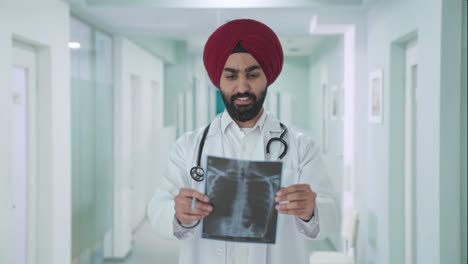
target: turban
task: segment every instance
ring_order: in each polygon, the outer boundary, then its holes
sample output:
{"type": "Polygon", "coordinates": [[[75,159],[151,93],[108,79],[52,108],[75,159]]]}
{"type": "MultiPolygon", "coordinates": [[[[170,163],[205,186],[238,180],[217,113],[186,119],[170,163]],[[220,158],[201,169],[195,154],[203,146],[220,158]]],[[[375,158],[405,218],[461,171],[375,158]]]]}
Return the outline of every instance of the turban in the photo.
{"type": "Polygon", "coordinates": [[[260,65],[266,76],[268,85],[274,82],[280,73],[283,65],[283,53],[281,44],[276,34],[269,27],[262,23],[251,19],[239,19],[228,22],[216,29],[208,39],[205,45],[203,55],[204,65],[213,84],[218,88],[220,87],[220,80],[223,69],[228,58],[236,46],[239,44],[253,56],[260,65]]]}

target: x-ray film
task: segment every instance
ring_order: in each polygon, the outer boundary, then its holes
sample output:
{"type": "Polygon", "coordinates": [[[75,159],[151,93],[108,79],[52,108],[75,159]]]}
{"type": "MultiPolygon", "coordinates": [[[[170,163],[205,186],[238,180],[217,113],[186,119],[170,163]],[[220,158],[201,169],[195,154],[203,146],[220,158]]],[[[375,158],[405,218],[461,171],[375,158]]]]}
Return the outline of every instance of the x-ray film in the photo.
{"type": "Polygon", "coordinates": [[[270,161],[251,161],[222,158],[209,156],[207,160],[206,181],[205,192],[209,197],[214,209],[203,221],[202,237],[206,238],[241,242],[274,243],[276,238],[277,212],[275,208],[275,194],[279,190],[281,182],[282,163],[270,161]]]}

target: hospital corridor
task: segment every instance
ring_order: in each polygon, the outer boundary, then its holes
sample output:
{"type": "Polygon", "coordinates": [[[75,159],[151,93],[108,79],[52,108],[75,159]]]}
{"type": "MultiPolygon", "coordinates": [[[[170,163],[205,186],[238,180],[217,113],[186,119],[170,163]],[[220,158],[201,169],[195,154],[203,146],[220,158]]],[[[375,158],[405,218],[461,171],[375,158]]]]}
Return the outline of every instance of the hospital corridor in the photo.
{"type": "MultiPolygon", "coordinates": [[[[207,264],[261,263],[254,260],[252,248],[264,250],[265,264],[294,262],[271,256],[304,254],[303,264],[468,264],[467,225],[467,0],[218,0],[0,0],[0,264],[153,264],[200,263],[190,258],[211,259],[207,264]],[[226,66],[233,55],[256,59],[259,65],[242,70],[265,73],[265,94],[256,113],[263,113],[252,130],[236,126],[246,141],[230,149],[215,143],[214,125],[232,115],[232,127],[240,122],[232,114],[232,108],[246,109],[249,98],[232,99],[232,106],[225,95],[226,74],[243,72],[226,66]],[[312,192],[325,186],[324,175],[329,187],[330,202],[336,210],[336,221],[327,221],[327,212],[319,206],[323,193],[318,190],[317,203],[306,218],[276,212],[274,192],[296,183],[286,178],[295,173],[317,180],[309,185],[312,192]],[[178,193],[172,190],[162,195],[160,189],[169,184],[191,186],[227,203],[219,213],[234,215],[217,222],[202,221],[189,226],[175,215],[178,193]],[[236,31],[228,29],[216,48],[207,44],[220,29],[239,19],[262,22],[278,36],[280,52],[269,55],[271,39],[252,50],[250,41],[259,41],[263,38],[246,25],[239,30],[242,40],[227,50],[236,31]],[[312,142],[303,155],[322,161],[324,165],[312,173],[296,166],[319,166],[302,160],[292,165],[281,158],[292,159],[298,146],[288,137],[295,133],[312,142]],[[237,223],[251,229],[234,229],[248,237],[205,235],[211,223],[216,223],[222,231],[237,223]],[[248,161],[217,160],[205,153],[214,147],[240,154],[229,157],[248,161]],[[297,222],[318,226],[319,239],[309,239],[297,222]],[[270,82],[272,69],[263,65],[281,55],[279,75],[270,82]],[[213,63],[223,75],[213,78],[211,60],[226,50],[229,60],[213,63]],[[204,139],[176,141],[197,128],[204,139]],[[277,130],[263,124],[264,117],[281,122],[277,130]],[[264,129],[265,144],[253,139],[257,129],[264,129]],[[170,209],[159,207],[161,196],[169,201],[170,209]],[[194,238],[183,235],[189,229],[197,230],[194,238]],[[250,239],[268,232],[269,240],[250,239]],[[297,228],[283,229],[288,222],[296,223],[297,228]],[[193,152],[193,157],[180,150],[181,146],[193,152]],[[182,166],[184,175],[171,175],[182,166]],[[167,231],[173,238],[160,236],[167,231]],[[242,167],[243,176],[234,170],[242,167]]],[[[189,206],[194,213],[203,199],[194,196],[189,206]]],[[[240,87],[247,87],[257,75],[247,75],[240,87]]]]}

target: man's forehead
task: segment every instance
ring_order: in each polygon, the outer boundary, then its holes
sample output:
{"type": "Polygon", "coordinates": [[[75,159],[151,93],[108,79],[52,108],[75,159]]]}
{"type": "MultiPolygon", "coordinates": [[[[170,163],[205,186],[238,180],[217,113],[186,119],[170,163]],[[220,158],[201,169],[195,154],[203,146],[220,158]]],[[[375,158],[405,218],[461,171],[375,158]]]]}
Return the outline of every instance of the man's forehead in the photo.
{"type": "Polygon", "coordinates": [[[253,64],[255,65],[248,66],[243,69],[240,69],[240,67],[234,67],[236,66],[230,67],[227,64],[223,70],[225,71],[232,72],[241,72],[239,71],[250,72],[256,70],[261,70],[261,67],[257,64],[253,64]]]}
{"type": "Polygon", "coordinates": [[[230,55],[226,61],[224,68],[230,68],[240,70],[245,70],[249,68],[255,66],[259,66],[257,67],[261,68],[259,63],[257,61],[251,54],[247,53],[235,53],[230,55]]]}

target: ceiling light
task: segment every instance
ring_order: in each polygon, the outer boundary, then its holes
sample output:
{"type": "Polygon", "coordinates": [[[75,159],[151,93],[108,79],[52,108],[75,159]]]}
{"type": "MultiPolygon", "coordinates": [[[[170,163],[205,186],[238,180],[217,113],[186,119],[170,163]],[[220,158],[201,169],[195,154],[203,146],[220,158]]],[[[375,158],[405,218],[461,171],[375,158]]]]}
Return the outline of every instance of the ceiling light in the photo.
{"type": "Polygon", "coordinates": [[[309,30],[310,33],[315,33],[315,32],[317,29],[317,16],[313,16],[310,21],[310,25],[309,30]]]}
{"type": "Polygon", "coordinates": [[[79,42],[69,42],[68,45],[69,48],[72,49],[80,49],[81,46],[79,42]]]}

